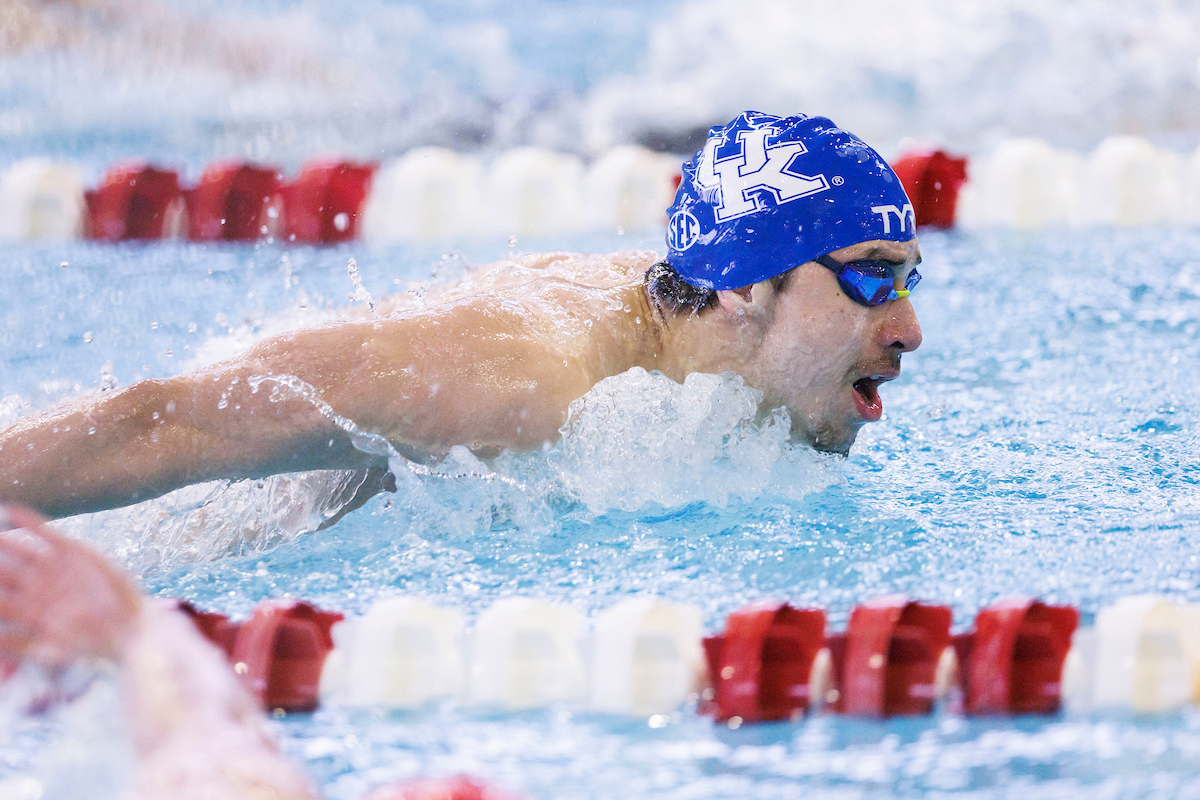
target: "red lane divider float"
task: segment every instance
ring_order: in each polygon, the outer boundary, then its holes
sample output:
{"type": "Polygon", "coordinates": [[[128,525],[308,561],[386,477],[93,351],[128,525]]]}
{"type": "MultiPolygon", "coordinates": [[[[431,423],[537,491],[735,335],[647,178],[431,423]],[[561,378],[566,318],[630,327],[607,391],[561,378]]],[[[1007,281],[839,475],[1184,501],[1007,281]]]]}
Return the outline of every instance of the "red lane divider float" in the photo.
{"type": "Polygon", "coordinates": [[[85,237],[93,239],[112,241],[161,239],[176,234],[182,225],[184,202],[177,172],[170,170],[164,170],[142,163],[129,163],[112,167],[99,187],[86,193],[85,237]]]}
{"type": "Polygon", "coordinates": [[[968,714],[1049,714],[1057,712],[1061,704],[1063,666],[1079,619],[1078,610],[1068,606],[1050,606],[1029,598],[1002,601],[982,610],[976,615],[974,631],[954,637],[954,644],[960,666],[965,710],[968,714]]]}
{"type": "Polygon", "coordinates": [[[361,212],[370,189],[371,180],[378,167],[375,163],[363,164],[331,160],[313,162],[305,166],[296,179],[282,187],[284,203],[286,234],[289,240],[310,243],[336,243],[352,240],[358,235],[361,212]]]}
{"type": "Polygon", "coordinates": [[[821,610],[797,609],[783,603],[759,602],[729,614],[724,633],[703,640],[714,692],[712,705],[708,709],[720,722],[736,718],[748,722],[790,719],[807,711],[810,705],[809,684],[814,660],[825,643],[825,614],[821,610]]]}
{"type": "Polygon", "coordinates": [[[201,634],[225,653],[227,657],[231,657],[236,636],[241,625],[228,619],[225,615],[213,612],[206,612],[198,610],[189,602],[178,600],[174,603],[176,609],[190,618],[201,634]]]}
{"type": "Polygon", "coordinates": [[[846,633],[830,638],[829,642],[839,693],[830,710],[848,714],[877,717],[931,713],[935,700],[935,680],[939,661],[950,642],[951,609],[947,606],[928,605],[899,596],[885,596],[852,608],[846,633]]]}
{"type": "Polygon", "coordinates": [[[283,184],[281,173],[273,167],[224,160],[209,166],[195,187],[184,190],[176,172],[138,162],[114,166],[98,188],[85,192],[86,209],[85,232],[86,238],[111,241],[163,239],[185,234],[194,241],[253,241],[262,237],[284,235],[291,241],[326,244],[348,241],[358,237],[361,214],[378,164],[327,160],[308,163],[293,181],[283,184]]]}
{"type": "Polygon", "coordinates": [[[503,794],[469,776],[456,776],[447,778],[428,778],[398,783],[383,787],[369,794],[364,800],[512,800],[511,795],[503,794]]]}
{"type": "Polygon", "coordinates": [[[230,656],[235,670],[259,699],[265,709],[293,712],[313,711],[317,705],[320,673],[326,657],[334,645],[329,630],[334,623],[345,618],[341,613],[321,611],[306,603],[293,600],[268,600],[259,605],[250,619],[240,625],[235,636],[230,656]]]}
{"type": "Polygon", "coordinates": [[[907,153],[891,165],[900,179],[913,205],[917,225],[949,228],[954,226],[958,191],[967,178],[967,159],[954,157],[940,150],[924,150],[907,153]]]}
{"type": "Polygon", "coordinates": [[[265,236],[277,234],[282,227],[280,215],[282,174],[274,167],[254,165],[233,161],[222,161],[209,166],[196,186],[186,192],[188,216],[188,237],[194,241],[253,241],[265,236]]]}

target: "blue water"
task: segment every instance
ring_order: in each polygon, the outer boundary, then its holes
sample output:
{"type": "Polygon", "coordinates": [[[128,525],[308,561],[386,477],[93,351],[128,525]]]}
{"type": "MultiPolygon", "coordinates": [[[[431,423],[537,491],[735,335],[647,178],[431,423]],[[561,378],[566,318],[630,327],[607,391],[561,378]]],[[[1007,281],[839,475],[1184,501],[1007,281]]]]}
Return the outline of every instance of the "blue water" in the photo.
{"type": "MultiPolygon", "coordinates": [[[[484,467],[507,479],[413,477],[323,533],[278,536],[183,558],[147,557],[157,534],[136,509],[70,523],[140,571],[146,590],[241,616],[265,597],[295,596],[354,614],[383,596],[403,591],[474,614],[504,595],[544,596],[592,614],[629,594],[649,592],[702,607],[709,629],[745,601],[771,596],[828,608],[835,629],[858,600],[893,591],[952,604],[958,629],[983,605],[1015,593],[1079,605],[1086,619],[1121,595],[1155,590],[1178,600],[1200,600],[1200,454],[1193,378],[1200,372],[1200,233],[1180,230],[1059,231],[1036,234],[924,234],[925,279],[912,298],[926,335],[922,349],[905,356],[903,378],[883,389],[886,418],[865,430],[846,462],[770,446],[765,433],[696,468],[669,451],[653,467],[671,485],[651,498],[619,484],[633,457],[611,449],[596,464],[572,460],[570,441],[547,454],[505,458],[484,467]],[[738,484],[729,464],[752,449],[763,464],[755,483],[738,484]],[[603,491],[588,493],[579,476],[604,479],[603,491]]],[[[354,798],[387,779],[431,772],[471,771],[530,798],[927,797],[1191,797],[1200,791],[1200,714],[1192,710],[1144,719],[1121,714],[965,721],[949,716],[874,722],[828,717],[728,731],[684,709],[665,727],[563,709],[500,715],[447,706],[406,713],[320,711],[280,723],[285,749],[305,762],[329,798],[354,798]]],[[[194,355],[243,325],[250,337],[309,308],[348,304],[347,257],[356,257],[366,289],[378,296],[447,269],[438,249],[348,247],[328,250],[174,245],[104,247],[80,244],[7,247],[2,255],[7,302],[0,311],[0,413],[11,417],[96,388],[106,360],[119,384],[178,373],[194,355]]],[[[55,726],[32,720],[7,736],[0,776],[24,774],[56,740],[55,726]]],[[[265,503],[266,494],[214,487],[206,508],[211,518],[237,518],[265,503]]],[[[649,436],[662,424],[644,387],[620,385],[635,402],[630,414],[649,436]]],[[[566,241],[589,251],[657,244],[653,234],[566,241]]],[[[463,252],[471,262],[507,256],[507,242],[476,242],[463,252]]],[[[189,511],[168,498],[149,507],[187,520],[189,511]]]]}

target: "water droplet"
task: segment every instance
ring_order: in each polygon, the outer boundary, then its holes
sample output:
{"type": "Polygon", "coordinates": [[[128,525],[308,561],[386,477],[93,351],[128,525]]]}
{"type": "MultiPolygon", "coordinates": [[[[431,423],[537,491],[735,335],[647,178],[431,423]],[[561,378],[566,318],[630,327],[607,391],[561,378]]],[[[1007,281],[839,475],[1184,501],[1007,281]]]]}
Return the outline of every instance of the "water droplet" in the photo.
{"type": "Polygon", "coordinates": [[[112,390],[117,387],[117,380],[114,375],[112,361],[107,361],[101,366],[99,391],[104,392],[112,390]]]}
{"type": "Polygon", "coordinates": [[[513,248],[517,247],[518,243],[518,239],[516,235],[511,235],[508,239],[508,246],[513,248]]]}
{"type": "Polygon", "coordinates": [[[355,258],[349,258],[347,267],[355,292],[348,297],[352,302],[357,301],[364,301],[368,304],[369,310],[373,313],[375,310],[375,305],[372,297],[363,286],[357,264],[355,258]]]}
{"type": "Polygon", "coordinates": [[[217,405],[218,409],[225,409],[228,405],[228,401],[227,397],[223,395],[219,401],[217,405]]]}
{"type": "Polygon", "coordinates": [[[64,268],[68,267],[69,263],[66,261],[62,261],[60,264],[60,268],[64,268]]]}
{"type": "Polygon", "coordinates": [[[195,333],[198,327],[196,322],[190,322],[187,327],[187,331],[190,333],[195,333]]]}
{"type": "Polygon", "coordinates": [[[150,328],[152,329],[156,329],[159,327],[159,323],[156,319],[150,323],[150,328]]]}
{"type": "Polygon", "coordinates": [[[94,338],[94,335],[92,331],[88,331],[83,334],[83,340],[85,344],[89,344],[93,342],[94,338]]]}
{"type": "Polygon", "coordinates": [[[272,219],[277,219],[279,211],[274,207],[269,207],[267,211],[267,216],[272,219]]]}
{"type": "Polygon", "coordinates": [[[333,221],[335,229],[340,232],[344,232],[348,229],[350,221],[349,215],[345,212],[340,212],[335,216],[333,221]]]}

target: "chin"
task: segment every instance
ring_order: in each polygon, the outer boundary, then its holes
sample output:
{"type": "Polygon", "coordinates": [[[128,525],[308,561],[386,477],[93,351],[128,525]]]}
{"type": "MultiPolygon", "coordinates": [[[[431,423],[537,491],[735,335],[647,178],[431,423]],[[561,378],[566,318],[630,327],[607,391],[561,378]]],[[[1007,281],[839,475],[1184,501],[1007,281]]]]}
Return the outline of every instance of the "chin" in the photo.
{"type": "Polygon", "coordinates": [[[795,435],[817,451],[847,456],[851,447],[856,439],[859,427],[839,427],[827,426],[812,430],[793,431],[795,435]]]}

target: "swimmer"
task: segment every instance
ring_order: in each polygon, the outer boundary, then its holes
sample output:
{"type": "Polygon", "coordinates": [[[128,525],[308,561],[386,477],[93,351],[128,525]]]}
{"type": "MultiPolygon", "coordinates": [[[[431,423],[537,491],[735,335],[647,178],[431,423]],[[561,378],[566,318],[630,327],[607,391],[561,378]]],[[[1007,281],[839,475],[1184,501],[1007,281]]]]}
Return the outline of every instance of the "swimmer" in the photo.
{"type": "Polygon", "coordinates": [[[571,403],[601,380],[640,366],[682,382],[688,374],[734,372],[763,393],[762,409],[788,408],[794,438],[819,450],[846,454],[861,427],[882,417],[881,384],[899,377],[902,354],[918,348],[922,334],[908,295],[917,283],[920,258],[911,204],[894,172],[874,150],[825,118],[744,113],[724,127],[713,128],[703,149],[687,162],[669,218],[666,255],[626,252],[603,256],[556,254],[528,257],[479,271],[427,304],[368,319],[347,320],[269,337],[233,360],[177,377],[144,381],[119,391],[98,394],[20,421],[0,433],[0,499],[24,503],[56,518],[146,500],[191,483],[325,469],[366,469],[368,476],[350,508],[388,484],[386,456],[357,449],[345,423],[386,438],[402,456],[431,460],[462,444],[484,458],[505,449],[531,450],[556,441],[571,403]]]}
{"type": "Polygon", "coordinates": [[[35,661],[52,671],[83,660],[115,666],[120,679],[125,712],[137,759],[130,798],[275,798],[279,800],[316,800],[307,776],[277,750],[255,701],[237,679],[220,652],[200,636],[191,621],[175,610],[145,598],[127,575],[89,547],[56,533],[38,514],[13,505],[0,507],[0,653],[35,661]]]}

